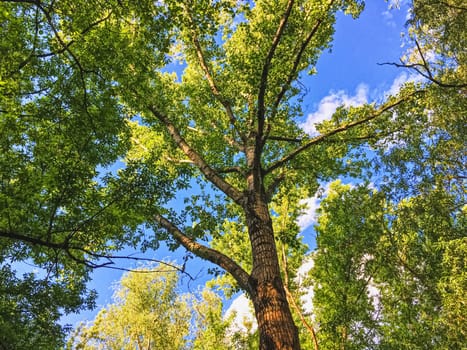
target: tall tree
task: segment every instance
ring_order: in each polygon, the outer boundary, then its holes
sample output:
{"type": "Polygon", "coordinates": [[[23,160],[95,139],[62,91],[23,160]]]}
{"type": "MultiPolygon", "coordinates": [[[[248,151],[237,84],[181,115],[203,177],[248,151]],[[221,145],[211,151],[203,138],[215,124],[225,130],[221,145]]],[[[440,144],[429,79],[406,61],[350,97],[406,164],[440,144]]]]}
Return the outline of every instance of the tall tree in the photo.
{"type": "Polygon", "coordinates": [[[89,269],[106,263],[98,260],[113,250],[140,243],[147,248],[155,248],[162,239],[173,248],[180,246],[227,271],[252,300],[258,324],[261,349],[300,349],[299,336],[289,306],[277,249],[278,237],[293,247],[295,232],[275,232],[276,211],[286,193],[297,193],[290,208],[293,217],[302,198],[310,196],[318,189],[318,183],[344,174],[358,175],[363,162],[351,156],[365,154],[358,147],[368,141],[372,143],[396,132],[425,127],[409,109],[424,96],[421,88],[412,86],[379,105],[373,104],[356,109],[340,109],[331,120],[319,126],[319,136],[308,136],[298,125],[297,117],[302,114],[299,76],[314,67],[321,52],[330,47],[336,13],[343,11],[357,17],[364,6],[361,0],[267,0],[252,2],[203,0],[177,1],[7,1],[1,1],[2,54],[0,89],[1,179],[0,235],[3,239],[2,252],[7,259],[21,261],[28,257],[56,274],[75,271],[85,278],[89,269]],[[251,245],[238,256],[233,251],[220,251],[208,243],[213,239],[229,235],[231,227],[251,245]],[[110,166],[120,159],[126,160],[119,172],[111,171],[110,166]],[[183,74],[174,73],[174,61],[183,61],[183,74]],[[176,211],[172,204],[175,196],[185,207],[176,211]],[[146,234],[144,226],[153,228],[153,238],[146,234]]]}
{"type": "Polygon", "coordinates": [[[459,199],[439,188],[394,203],[387,200],[384,191],[370,190],[364,187],[351,188],[340,185],[332,185],[330,194],[323,202],[317,228],[318,236],[318,250],[313,254],[314,264],[310,276],[314,292],[313,301],[315,320],[318,325],[318,338],[321,349],[418,349],[461,348],[466,331],[461,314],[465,313],[467,300],[461,291],[466,286],[467,278],[461,271],[466,266],[465,208],[459,207],[459,199]]]}
{"type": "Polygon", "coordinates": [[[467,286],[466,275],[460,272],[466,265],[466,193],[465,184],[466,140],[466,70],[465,49],[467,37],[461,28],[467,23],[467,9],[459,2],[414,1],[408,30],[412,45],[403,59],[394,65],[411,69],[427,80],[420,84],[407,83],[400,93],[417,89],[423,98],[406,101],[385,125],[399,130],[368,144],[368,152],[372,157],[371,176],[366,181],[372,181],[372,190],[362,187],[353,188],[334,185],[328,197],[323,201],[317,227],[318,247],[311,275],[315,291],[314,302],[320,347],[324,349],[366,348],[379,349],[442,349],[462,348],[466,333],[461,314],[466,312],[467,299],[459,291],[467,286]]]}
{"type": "Polygon", "coordinates": [[[354,188],[338,182],[331,184],[328,195],[321,203],[320,214],[316,228],[317,234],[317,249],[312,256],[314,263],[309,275],[309,283],[313,289],[313,314],[318,325],[318,336],[320,349],[356,349],[375,348],[378,340],[377,323],[377,304],[370,292],[375,289],[374,284],[375,273],[380,265],[376,257],[377,246],[385,226],[385,222],[381,195],[370,191],[364,186],[354,188]]]}

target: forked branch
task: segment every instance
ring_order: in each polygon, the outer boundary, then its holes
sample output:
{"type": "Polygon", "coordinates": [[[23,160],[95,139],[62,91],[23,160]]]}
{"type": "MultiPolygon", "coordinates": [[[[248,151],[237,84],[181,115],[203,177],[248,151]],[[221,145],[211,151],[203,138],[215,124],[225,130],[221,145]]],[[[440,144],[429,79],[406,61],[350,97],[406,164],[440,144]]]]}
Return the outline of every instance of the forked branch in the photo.
{"type": "MultiPolygon", "coordinates": [[[[236,129],[236,119],[231,106],[229,102],[223,97],[210,71],[203,52],[199,41],[198,37],[194,34],[192,39],[194,44],[198,59],[200,65],[204,73],[207,80],[212,93],[217,100],[221,103],[224,108],[229,119],[231,125],[236,129]]],[[[245,135],[240,134],[243,140],[245,135]]]]}
{"type": "MultiPolygon", "coordinates": [[[[221,103],[224,108],[230,123],[232,126],[238,133],[241,139],[245,142],[246,139],[244,134],[238,130],[237,125],[237,121],[235,116],[231,105],[226,98],[222,95],[218,86],[210,70],[204,53],[202,48],[197,34],[193,28],[192,33],[192,41],[195,49],[199,64],[204,73],[209,85],[211,91],[214,97],[221,103]]],[[[195,23],[192,17],[190,10],[185,5],[185,10],[188,17],[193,27],[195,27],[195,23]]]]}
{"type": "MultiPolygon", "coordinates": [[[[320,27],[324,20],[323,18],[319,18],[301,45],[296,55],[291,69],[288,75],[286,82],[282,86],[280,91],[277,95],[273,105],[273,115],[277,109],[283,98],[286,92],[289,90],[293,80],[296,75],[304,53],[308,46],[320,27]]],[[[331,0],[328,5],[328,6],[324,15],[329,11],[335,0],[331,0]]]]}
{"type": "Polygon", "coordinates": [[[435,77],[423,52],[420,45],[416,39],[415,41],[416,46],[420,57],[422,61],[421,63],[412,63],[408,64],[401,61],[401,63],[389,62],[382,63],[379,65],[391,65],[400,68],[406,68],[415,70],[419,74],[433,83],[441,87],[446,88],[467,88],[467,83],[447,83],[440,80],[435,77]]]}
{"type": "Polygon", "coordinates": [[[76,263],[81,264],[91,269],[104,268],[122,271],[133,272],[141,272],[141,270],[115,266],[115,260],[130,260],[144,262],[154,262],[169,267],[175,271],[179,271],[187,276],[192,280],[195,278],[192,276],[183,268],[161,260],[149,258],[137,257],[130,255],[122,255],[100,254],[89,250],[83,247],[83,245],[71,242],[71,234],[67,236],[61,241],[57,241],[45,240],[38,237],[33,237],[28,235],[6,230],[0,229],[0,237],[9,240],[47,249],[57,252],[61,251],[76,263]],[[97,261],[104,258],[104,262],[99,262],[97,261]],[[83,256],[75,255],[78,253],[83,256]]]}
{"type": "Polygon", "coordinates": [[[380,116],[384,113],[399,105],[417,93],[419,93],[422,91],[417,91],[407,96],[405,96],[395,100],[395,101],[385,104],[376,111],[365,118],[345,124],[332,130],[328,132],[315,137],[311,139],[282,158],[276,162],[266,169],[264,174],[270,173],[276,169],[285,166],[288,162],[292,160],[302,153],[307,150],[314,145],[327,141],[330,137],[344,132],[375,119],[380,116]]]}
{"type": "Polygon", "coordinates": [[[162,114],[154,106],[149,106],[148,108],[151,112],[165,127],[172,139],[183,153],[194,163],[209,181],[230,198],[236,203],[242,207],[244,203],[244,195],[237,189],[227,182],[204,160],[202,156],[195,151],[185,140],[181,135],[179,131],[166,115],[162,114]]]}

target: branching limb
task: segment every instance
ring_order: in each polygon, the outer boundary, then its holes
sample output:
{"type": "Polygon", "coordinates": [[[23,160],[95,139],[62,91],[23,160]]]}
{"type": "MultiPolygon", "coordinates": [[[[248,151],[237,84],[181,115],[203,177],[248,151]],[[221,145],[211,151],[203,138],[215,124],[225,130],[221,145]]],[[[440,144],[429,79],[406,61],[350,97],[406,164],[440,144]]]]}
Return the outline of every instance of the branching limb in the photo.
{"type": "MultiPolygon", "coordinates": [[[[296,75],[304,53],[309,44],[317,32],[324,20],[323,18],[319,18],[311,30],[306,38],[301,45],[295,58],[293,63],[292,68],[289,73],[286,82],[282,86],[280,91],[276,97],[273,106],[273,115],[276,113],[277,109],[283,98],[285,94],[289,89],[291,85],[293,80],[296,75]]],[[[325,13],[326,14],[329,10],[333,4],[335,0],[331,0],[325,13]]]]}
{"type": "Polygon", "coordinates": [[[184,234],[180,229],[167,219],[160,215],[156,215],[155,218],[156,222],[168,231],[172,236],[172,237],[189,251],[200,257],[213,263],[222,268],[232,275],[239,284],[241,288],[251,294],[252,292],[249,282],[250,277],[248,273],[241,268],[237,263],[227,256],[218,251],[198,243],[184,234]]]}
{"type": "MultiPolygon", "coordinates": [[[[246,137],[242,132],[238,130],[237,125],[237,121],[235,116],[231,105],[228,100],[224,98],[209,68],[208,63],[205,56],[198,37],[197,33],[192,29],[192,42],[195,49],[198,60],[200,66],[203,71],[209,85],[211,91],[214,97],[221,103],[224,108],[230,123],[232,126],[238,133],[243,142],[246,142],[246,137]]],[[[186,12],[190,20],[192,25],[195,26],[190,10],[185,6],[186,12]]]]}
{"type": "MultiPolygon", "coordinates": [[[[62,48],[56,51],[39,54],[36,56],[39,58],[44,58],[52,56],[63,53],[69,49],[76,41],[72,39],[72,40],[62,44],[62,48]]],[[[110,18],[112,14],[113,14],[111,10],[110,10],[108,14],[102,18],[92,23],[86,28],[80,32],[80,35],[83,35],[87,33],[96,27],[110,18]]]]}
{"type": "MultiPolygon", "coordinates": [[[[123,271],[134,272],[153,272],[151,271],[141,271],[136,269],[126,268],[115,266],[115,260],[128,260],[146,262],[154,262],[163,265],[187,275],[191,280],[195,280],[193,276],[186,272],[184,267],[179,267],[170,263],[161,260],[148,258],[136,257],[132,255],[121,255],[99,254],[91,251],[79,245],[73,244],[70,241],[70,236],[67,236],[62,242],[54,242],[48,239],[46,241],[39,238],[0,229],[0,237],[2,237],[13,241],[17,241],[50,249],[56,252],[62,251],[72,260],[78,263],[93,269],[100,268],[105,268],[123,271]],[[105,259],[105,262],[99,263],[89,259],[79,257],[75,255],[77,251],[95,259],[105,259]]],[[[58,264],[58,256],[54,260],[54,264],[58,264]]]]}
{"type": "Polygon", "coordinates": [[[53,242],[49,240],[42,240],[38,238],[25,235],[8,230],[0,229],[0,237],[12,240],[19,241],[27,243],[34,245],[41,246],[53,249],[60,249],[65,250],[69,244],[65,241],[63,242],[53,242]]]}
{"type": "MultiPolygon", "coordinates": [[[[223,97],[210,71],[203,52],[198,38],[196,34],[194,34],[192,39],[197,55],[199,63],[204,73],[207,80],[212,93],[217,100],[221,103],[224,108],[229,119],[231,125],[237,130],[236,126],[237,122],[231,106],[229,102],[223,97]]],[[[246,138],[239,132],[240,136],[244,139],[246,138]]]]}
{"type": "Polygon", "coordinates": [[[265,112],[265,98],[267,87],[268,77],[271,64],[273,58],[276,50],[281,39],[292,10],[294,4],[294,0],[289,0],[286,8],[284,13],[281,18],[279,25],[277,29],[270,48],[265,60],[262,71],[259,90],[258,95],[257,119],[258,123],[257,136],[261,141],[264,128],[265,112]]]}
{"type": "Polygon", "coordinates": [[[304,140],[303,139],[297,138],[293,138],[278,136],[269,135],[268,137],[267,135],[267,140],[281,141],[288,142],[296,143],[300,143],[304,140]]]}
{"type": "MultiPolygon", "coordinates": [[[[45,58],[61,54],[69,50],[70,47],[76,42],[74,39],[70,40],[66,43],[58,37],[57,38],[61,44],[61,48],[55,51],[38,54],[35,54],[38,28],[39,23],[38,22],[37,13],[36,18],[35,28],[36,34],[31,52],[25,60],[21,62],[18,68],[18,71],[25,67],[30,61],[32,57],[45,58]]],[[[111,10],[107,15],[100,19],[92,23],[87,27],[80,32],[80,35],[84,35],[96,27],[110,18],[112,14],[111,10]]],[[[28,3],[36,5],[36,8],[41,11],[45,16],[45,10],[41,5],[39,1],[12,1],[15,2],[21,2],[28,3]]],[[[47,22],[52,26],[49,18],[46,14],[47,22]]],[[[53,30],[56,37],[57,36],[56,32],[57,31],[53,30]]]]}
{"type": "Polygon", "coordinates": [[[87,85],[85,75],[86,71],[78,58],[71,50],[69,46],[63,40],[53,22],[53,19],[51,15],[42,5],[38,0],[36,5],[39,9],[44,15],[55,37],[64,51],[68,53],[78,68],[80,78],[82,87],[83,98],[83,102],[84,110],[94,128],[94,123],[93,118],[90,113],[88,109],[88,98],[87,85]]]}
{"type": "Polygon", "coordinates": [[[288,287],[288,286],[285,285],[284,287],[286,294],[287,299],[289,303],[297,313],[299,316],[302,323],[311,335],[312,337],[314,348],[315,350],[319,350],[319,347],[316,332],[314,328],[308,321],[305,317],[302,311],[295,301],[294,297],[291,293],[288,287]]]}
{"type": "Polygon", "coordinates": [[[385,104],[372,114],[362,119],[352,122],[345,124],[330,131],[324,134],[314,137],[279,160],[271,165],[270,167],[265,170],[265,174],[271,173],[274,170],[284,166],[290,161],[297,157],[300,154],[308,149],[314,145],[327,141],[330,137],[335,135],[349,130],[375,119],[384,113],[399,105],[415,94],[422,91],[417,91],[409,96],[405,96],[389,103],[385,104]]]}
{"type": "Polygon", "coordinates": [[[422,63],[416,63],[408,64],[401,61],[401,63],[389,62],[384,62],[379,65],[391,65],[400,68],[406,68],[415,70],[419,74],[430,81],[437,85],[441,87],[448,88],[467,88],[467,83],[456,84],[452,83],[447,83],[443,82],[436,78],[430,68],[429,64],[425,58],[425,56],[417,40],[415,40],[416,47],[422,61],[422,63]]]}
{"type": "Polygon", "coordinates": [[[272,182],[268,187],[266,190],[266,197],[268,202],[270,202],[275,192],[280,184],[286,177],[286,172],[284,171],[282,171],[279,175],[274,178],[272,182]]]}
{"type": "Polygon", "coordinates": [[[172,139],[182,151],[200,170],[209,181],[241,207],[244,203],[244,195],[237,189],[223,179],[185,140],[180,134],[178,130],[175,126],[169,119],[167,116],[159,112],[156,108],[149,106],[148,108],[152,113],[165,127],[172,139]]]}
{"type": "MultiPolygon", "coordinates": [[[[115,264],[114,260],[128,260],[142,262],[158,263],[167,267],[174,271],[177,271],[189,277],[190,280],[196,280],[193,276],[185,270],[185,264],[181,267],[178,266],[159,259],[148,258],[136,257],[132,255],[115,255],[97,254],[85,249],[80,249],[80,250],[93,257],[97,259],[106,259],[111,263],[104,263],[102,267],[123,271],[143,273],[154,273],[150,270],[144,270],[125,268],[115,266],[111,266],[111,264],[115,264]]],[[[98,264],[96,267],[100,267],[98,264]]]]}

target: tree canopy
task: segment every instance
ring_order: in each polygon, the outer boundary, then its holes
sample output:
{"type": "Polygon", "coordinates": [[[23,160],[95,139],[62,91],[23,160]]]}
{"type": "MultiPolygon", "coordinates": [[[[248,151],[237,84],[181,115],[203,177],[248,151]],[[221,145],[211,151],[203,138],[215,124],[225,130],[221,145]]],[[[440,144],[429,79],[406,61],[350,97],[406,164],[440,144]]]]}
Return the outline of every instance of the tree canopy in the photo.
{"type": "MultiPolygon", "coordinates": [[[[426,80],[404,85],[396,95],[357,107],[340,107],[331,119],[317,125],[317,134],[308,134],[299,126],[303,99],[299,78],[314,69],[321,53],[331,47],[337,13],[343,12],[357,18],[365,4],[359,0],[163,1],[69,1],[0,1],[0,25],[3,39],[0,45],[0,250],[3,284],[21,286],[16,299],[0,301],[19,326],[40,333],[42,328],[24,320],[33,304],[21,306],[29,288],[39,304],[56,295],[54,310],[29,315],[29,319],[42,319],[53,325],[61,311],[70,312],[92,303],[93,293],[85,288],[90,269],[112,264],[112,254],[126,246],[155,250],[164,240],[173,250],[180,246],[197,256],[213,263],[230,276],[227,283],[246,292],[254,304],[261,349],[300,349],[300,335],[293,319],[304,319],[298,304],[293,307],[294,276],[307,249],[298,237],[297,218],[303,208],[302,200],[315,195],[322,183],[344,176],[374,185],[375,195],[363,187],[353,190],[338,186],[325,204],[318,227],[317,270],[311,273],[322,288],[318,328],[323,335],[322,347],[361,346],[370,340],[363,332],[377,321],[370,314],[375,307],[368,298],[358,297],[357,304],[339,303],[342,308],[331,310],[325,304],[334,298],[351,297],[368,285],[362,278],[368,272],[374,283],[381,283],[383,320],[391,325],[380,327],[381,341],[389,347],[420,345],[429,337],[433,344],[455,344],[466,331],[461,329],[464,303],[455,306],[466,280],[461,272],[465,262],[466,65],[466,10],[461,1],[413,0],[408,29],[411,48],[396,66],[412,69],[426,80]],[[19,281],[14,265],[28,261],[44,269],[46,277],[28,275],[19,281]],[[326,294],[326,277],[318,268],[321,257],[336,270],[332,277],[341,288],[326,294]],[[432,322],[434,313],[445,329],[439,339],[411,328],[432,322]],[[415,281],[422,281],[428,298],[420,302],[415,281]],[[359,243],[343,253],[352,238],[359,243]],[[407,297],[396,309],[393,305],[401,296],[407,297]],[[180,61],[184,72],[177,74],[176,63],[180,61]],[[387,261],[378,254],[386,246],[387,261]],[[184,204],[182,209],[174,208],[174,200],[184,204]],[[349,307],[347,315],[332,318],[349,307]],[[357,265],[365,261],[363,273],[357,265]]],[[[0,325],[8,329],[7,317],[1,316],[0,325]]],[[[1,340],[0,346],[8,347],[10,338],[1,340]]]]}
{"type": "MultiPolygon", "coordinates": [[[[98,349],[221,349],[234,349],[234,333],[228,335],[229,319],[223,319],[222,310],[223,305],[220,297],[210,290],[206,289],[198,293],[181,293],[178,287],[179,281],[179,271],[172,269],[166,265],[153,266],[149,265],[132,271],[123,276],[113,298],[113,303],[101,309],[93,322],[88,324],[82,324],[78,327],[69,341],[67,349],[85,350],[98,349]]],[[[239,334],[237,337],[240,341],[244,337],[239,334]]]]}

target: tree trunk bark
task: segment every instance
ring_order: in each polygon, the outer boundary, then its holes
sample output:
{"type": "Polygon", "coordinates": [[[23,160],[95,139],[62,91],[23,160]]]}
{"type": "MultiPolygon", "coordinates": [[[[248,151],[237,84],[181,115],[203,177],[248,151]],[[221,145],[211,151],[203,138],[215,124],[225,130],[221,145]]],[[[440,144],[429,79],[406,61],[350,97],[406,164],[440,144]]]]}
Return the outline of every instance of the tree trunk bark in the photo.
{"type": "Polygon", "coordinates": [[[250,284],[251,288],[250,292],[255,311],[260,338],[260,350],[300,350],[298,331],[293,320],[280,272],[279,264],[271,219],[266,201],[260,196],[256,195],[248,201],[246,213],[246,217],[252,249],[253,265],[250,284]]]}

